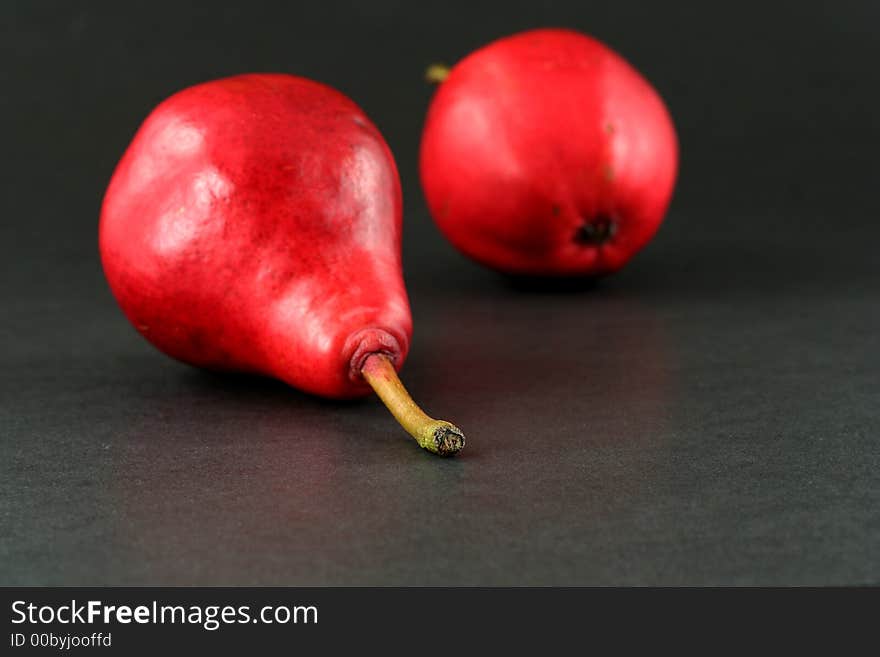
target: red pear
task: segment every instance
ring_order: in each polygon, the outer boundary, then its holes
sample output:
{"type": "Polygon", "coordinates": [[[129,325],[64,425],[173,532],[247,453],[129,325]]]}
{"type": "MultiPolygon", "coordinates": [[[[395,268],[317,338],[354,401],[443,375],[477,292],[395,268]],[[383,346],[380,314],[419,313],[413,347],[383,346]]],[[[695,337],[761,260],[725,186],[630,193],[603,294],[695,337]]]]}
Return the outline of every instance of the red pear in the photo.
{"type": "Polygon", "coordinates": [[[401,190],[393,156],[378,130],[354,102],[326,85],[285,74],[252,74],[213,81],[186,89],[165,100],[146,119],[117,167],[103,201],[99,241],[104,270],[117,301],[132,324],[151,343],[170,356],[199,367],[266,374],[307,392],[330,398],[354,398],[376,390],[401,422],[427,450],[453,454],[463,445],[463,436],[452,424],[427,418],[406,394],[395,373],[404,364],[413,328],[401,270],[401,190]]]}
{"type": "Polygon", "coordinates": [[[668,207],[677,173],[677,141],[673,123],[663,101],[649,83],[619,55],[595,39],[570,30],[539,29],[504,38],[475,51],[447,72],[435,68],[428,72],[441,82],[429,109],[421,145],[421,179],[431,213],[443,233],[457,248],[481,263],[508,273],[534,275],[602,275],[619,269],[654,236],[668,207]]]}

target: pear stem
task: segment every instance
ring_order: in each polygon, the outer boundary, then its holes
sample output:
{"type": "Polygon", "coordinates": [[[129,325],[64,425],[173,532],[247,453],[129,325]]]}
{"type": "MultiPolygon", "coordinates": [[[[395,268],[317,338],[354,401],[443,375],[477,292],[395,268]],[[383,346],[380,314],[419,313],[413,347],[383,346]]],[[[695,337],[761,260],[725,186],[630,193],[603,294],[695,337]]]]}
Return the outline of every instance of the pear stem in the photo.
{"type": "Polygon", "coordinates": [[[427,82],[434,84],[439,84],[445,81],[450,72],[450,68],[443,64],[439,63],[435,63],[428,67],[425,72],[425,78],[427,82]]]}
{"type": "Polygon", "coordinates": [[[422,448],[441,456],[453,456],[465,445],[465,437],[459,428],[448,422],[431,418],[415,403],[401,382],[392,363],[385,354],[375,353],[367,357],[362,368],[363,376],[402,427],[414,438],[422,448]]]}

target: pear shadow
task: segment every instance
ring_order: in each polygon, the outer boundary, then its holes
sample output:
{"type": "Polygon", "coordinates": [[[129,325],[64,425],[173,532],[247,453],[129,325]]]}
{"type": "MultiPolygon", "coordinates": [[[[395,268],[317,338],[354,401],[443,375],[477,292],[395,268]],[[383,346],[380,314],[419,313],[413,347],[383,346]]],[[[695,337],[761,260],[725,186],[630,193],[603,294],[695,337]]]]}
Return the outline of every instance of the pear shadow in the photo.
{"type": "Polygon", "coordinates": [[[333,409],[343,409],[364,405],[364,398],[346,399],[329,399],[310,394],[293,387],[282,381],[271,377],[253,373],[211,370],[194,367],[190,367],[180,374],[181,382],[197,392],[226,397],[234,397],[239,401],[256,400],[263,402],[280,403],[287,407],[292,405],[311,406],[333,409]]]}
{"type": "MultiPolygon", "coordinates": [[[[259,413],[263,416],[258,422],[262,424],[283,420],[287,424],[283,427],[290,431],[304,430],[311,437],[327,434],[336,444],[335,449],[352,454],[368,450],[374,458],[385,454],[390,460],[403,459],[417,462],[423,459],[454,463],[460,456],[445,458],[426,453],[399,424],[375,394],[353,399],[328,399],[304,392],[276,379],[256,374],[188,368],[180,377],[181,383],[192,393],[214,405],[220,405],[238,414],[259,413]]],[[[464,452],[471,458],[472,452],[466,444],[464,452]]],[[[404,370],[403,381],[408,378],[404,370]]]]}
{"type": "Polygon", "coordinates": [[[499,277],[503,287],[515,292],[529,294],[568,294],[573,295],[594,292],[601,287],[605,276],[581,276],[577,277],[535,276],[503,274],[499,277]]]}

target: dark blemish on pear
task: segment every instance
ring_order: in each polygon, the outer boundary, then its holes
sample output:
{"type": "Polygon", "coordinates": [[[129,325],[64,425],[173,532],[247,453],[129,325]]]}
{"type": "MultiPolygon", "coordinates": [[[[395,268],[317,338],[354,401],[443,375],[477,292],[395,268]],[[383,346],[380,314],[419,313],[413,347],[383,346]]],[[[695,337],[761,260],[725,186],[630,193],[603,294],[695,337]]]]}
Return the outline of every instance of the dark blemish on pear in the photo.
{"type": "Polygon", "coordinates": [[[615,218],[607,215],[599,215],[591,220],[587,221],[576,230],[574,237],[575,242],[582,245],[595,246],[599,246],[607,243],[613,238],[617,231],[617,224],[615,218]]]}

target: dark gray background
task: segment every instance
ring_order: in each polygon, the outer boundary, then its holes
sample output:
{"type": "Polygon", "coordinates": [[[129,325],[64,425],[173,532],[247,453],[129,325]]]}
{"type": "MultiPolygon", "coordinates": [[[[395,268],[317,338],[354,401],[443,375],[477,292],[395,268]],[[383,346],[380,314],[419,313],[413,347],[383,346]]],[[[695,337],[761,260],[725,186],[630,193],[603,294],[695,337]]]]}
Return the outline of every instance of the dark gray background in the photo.
{"type": "Polygon", "coordinates": [[[878,275],[878,19],[877,3],[531,2],[95,3],[3,2],[0,8],[2,166],[0,204],[0,584],[855,584],[880,582],[878,275]],[[201,373],[159,355],[128,326],[104,283],[95,245],[99,204],[113,167],[142,119],[157,102],[183,86],[232,73],[289,71],[327,82],[355,98],[383,131],[397,158],[405,191],[405,264],[417,332],[404,380],[428,410],[461,424],[471,441],[457,460],[432,459],[407,440],[375,399],[345,405],[311,398],[270,381],[201,373]],[[417,142],[431,90],[421,79],[426,63],[455,60],[496,36],[547,24],[590,31],[627,56],[664,94],[679,129],[682,158],[677,194],[660,235],[622,272],[593,286],[538,285],[512,282],[467,261],[442,240],[426,213],[417,178],[417,142]]]}

